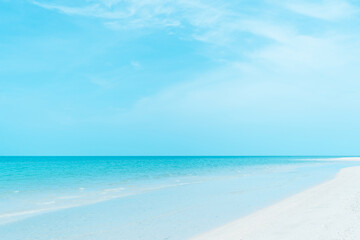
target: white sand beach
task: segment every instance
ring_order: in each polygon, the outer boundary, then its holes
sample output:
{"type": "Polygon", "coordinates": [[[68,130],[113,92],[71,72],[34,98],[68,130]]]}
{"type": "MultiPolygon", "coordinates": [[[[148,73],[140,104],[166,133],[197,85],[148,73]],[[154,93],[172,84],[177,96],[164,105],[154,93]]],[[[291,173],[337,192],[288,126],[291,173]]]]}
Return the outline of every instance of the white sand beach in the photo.
{"type": "Polygon", "coordinates": [[[263,240],[356,240],[360,239],[360,167],[352,167],[342,169],[335,178],[298,194],[292,196],[280,202],[258,211],[250,215],[205,233],[193,238],[195,240],[263,240]]]}

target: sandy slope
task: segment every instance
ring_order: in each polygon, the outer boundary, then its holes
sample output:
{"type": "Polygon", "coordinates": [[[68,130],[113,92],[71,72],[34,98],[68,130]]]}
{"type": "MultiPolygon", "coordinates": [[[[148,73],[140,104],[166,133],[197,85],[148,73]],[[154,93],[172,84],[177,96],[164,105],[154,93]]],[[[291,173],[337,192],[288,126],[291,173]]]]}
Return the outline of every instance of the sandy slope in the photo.
{"type": "Polygon", "coordinates": [[[360,167],[343,168],[333,180],[324,183],[288,198],[280,202],[255,213],[196,237],[193,239],[200,240],[230,240],[234,239],[239,240],[351,240],[360,240],[360,167]]]}

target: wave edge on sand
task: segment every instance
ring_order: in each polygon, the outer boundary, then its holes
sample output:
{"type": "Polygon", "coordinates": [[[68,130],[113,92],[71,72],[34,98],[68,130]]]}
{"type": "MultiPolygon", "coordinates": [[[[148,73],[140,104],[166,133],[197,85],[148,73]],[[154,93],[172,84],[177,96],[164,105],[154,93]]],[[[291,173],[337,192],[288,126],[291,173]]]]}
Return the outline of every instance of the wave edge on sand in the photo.
{"type": "Polygon", "coordinates": [[[342,239],[351,240],[360,239],[360,166],[341,169],[334,179],[313,187],[279,202],[240,219],[192,238],[192,240],[236,240],[301,240],[305,239],[310,240],[337,240],[342,239]]]}

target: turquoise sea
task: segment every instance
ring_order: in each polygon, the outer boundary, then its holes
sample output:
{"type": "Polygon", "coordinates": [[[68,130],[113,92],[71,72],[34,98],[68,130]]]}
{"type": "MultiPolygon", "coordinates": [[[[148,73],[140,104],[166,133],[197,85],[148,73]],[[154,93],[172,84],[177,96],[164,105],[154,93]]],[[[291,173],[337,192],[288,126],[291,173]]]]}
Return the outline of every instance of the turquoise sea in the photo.
{"type": "Polygon", "coordinates": [[[13,240],[72,240],[167,239],[185,239],[241,217],[289,196],[333,177],[342,168],[359,164],[354,162],[343,162],[325,161],[330,157],[0,157],[0,239],[13,240]]]}

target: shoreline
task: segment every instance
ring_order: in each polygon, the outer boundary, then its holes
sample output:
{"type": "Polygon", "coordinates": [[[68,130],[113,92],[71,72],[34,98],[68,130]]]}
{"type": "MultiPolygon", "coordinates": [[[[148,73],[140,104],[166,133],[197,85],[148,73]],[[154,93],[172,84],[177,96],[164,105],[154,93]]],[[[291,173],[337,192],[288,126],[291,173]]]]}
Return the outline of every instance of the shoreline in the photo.
{"type": "Polygon", "coordinates": [[[330,161],[331,163],[331,161],[348,162],[360,162],[360,157],[335,157],[333,158],[320,158],[308,159],[308,160],[325,161],[330,161]]]}
{"type": "Polygon", "coordinates": [[[196,236],[190,239],[197,240],[233,240],[301,240],[305,239],[309,240],[332,239],[336,240],[341,239],[351,240],[360,239],[360,228],[358,224],[360,221],[360,166],[341,169],[334,178],[304,191],[289,197],[279,202],[239,219],[204,233],[196,236]]]}
{"type": "MultiPolygon", "coordinates": [[[[77,206],[73,205],[69,208],[55,209],[34,214],[31,212],[24,217],[18,216],[12,217],[13,221],[0,225],[0,238],[10,240],[34,240],[47,240],[50,235],[63,239],[81,239],[85,240],[96,239],[141,239],[145,240],[160,239],[188,239],[251,214],[334,178],[345,167],[360,166],[359,162],[343,161],[312,161],[300,161],[295,157],[282,161],[276,158],[260,159],[260,163],[268,164],[245,164],[241,171],[217,171],[224,168],[214,168],[214,174],[203,175],[199,174],[191,174],[191,184],[183,184],[188,181],[176,177],[171,180],[161,181],[151,184],[147,182],[147,187],[161,186],[165,183],[175,183],[176,187],[162,187],[124,197],[117,197],[97,202],[91,202],[77,206]]],[[[54,205],[38,205],[42,207],[49,207],[54,205]]],[[[267,236],[262,238],[262,240],[268,240],[267,236]]],[[[107,189],[114,189],[114,185],[107,189]]],[[[225,236],[223,239],[232,239],[225,236]]],[[[244,159],[245,163],[251,162],[244,159]]],[[[126,193],[121,191],[120,195],[126,193]]],[[[290,240],[294,238],[286,238],[290,240]]]]}

